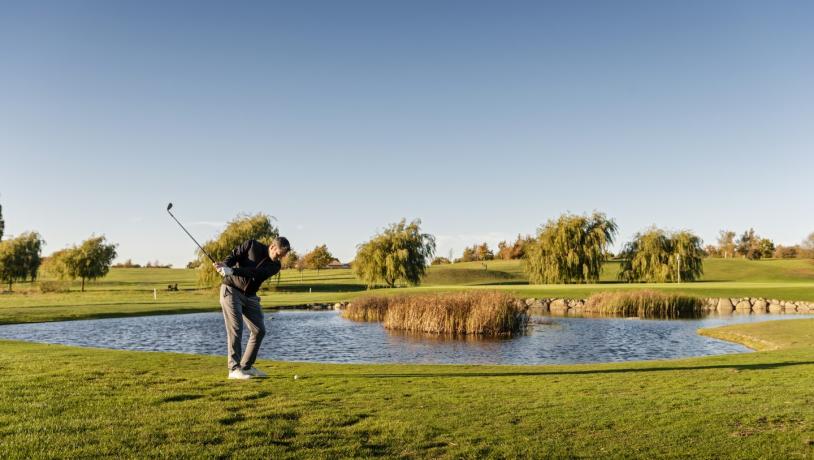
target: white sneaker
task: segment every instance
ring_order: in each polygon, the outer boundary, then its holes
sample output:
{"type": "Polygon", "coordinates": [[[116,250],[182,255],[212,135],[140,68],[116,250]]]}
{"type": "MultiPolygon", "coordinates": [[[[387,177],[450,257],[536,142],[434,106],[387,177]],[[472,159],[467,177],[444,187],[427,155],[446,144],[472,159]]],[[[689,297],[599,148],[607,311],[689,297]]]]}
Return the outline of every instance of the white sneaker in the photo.
{"type": "Polygon", "coordinates": [[[264,378],[268,377],[268,374],[254,367],[251,367],[250,369],[242,371],[253,377],[260,378],[264,378]]]}
{"type": "Polygon", "coordinates": [[[251,374],[239,368],[229,372],[228,377],[228,379],[237,379],[244,380],[253,378],[252,374],[251,374]]]}

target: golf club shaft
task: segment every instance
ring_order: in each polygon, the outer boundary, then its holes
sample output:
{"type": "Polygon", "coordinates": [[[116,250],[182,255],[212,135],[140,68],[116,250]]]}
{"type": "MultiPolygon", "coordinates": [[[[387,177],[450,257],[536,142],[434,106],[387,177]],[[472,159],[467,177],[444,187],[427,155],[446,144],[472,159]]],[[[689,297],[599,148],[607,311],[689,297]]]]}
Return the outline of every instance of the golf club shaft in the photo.
{"type": "Polygon", "coordinates": [[[169,209],[167,211],[170,215],[176,222],[195,243],[199,248],[213,263],[217,263],[204,249],[197,241],[186,229],[178,220],[172,213],[169,209]]]}

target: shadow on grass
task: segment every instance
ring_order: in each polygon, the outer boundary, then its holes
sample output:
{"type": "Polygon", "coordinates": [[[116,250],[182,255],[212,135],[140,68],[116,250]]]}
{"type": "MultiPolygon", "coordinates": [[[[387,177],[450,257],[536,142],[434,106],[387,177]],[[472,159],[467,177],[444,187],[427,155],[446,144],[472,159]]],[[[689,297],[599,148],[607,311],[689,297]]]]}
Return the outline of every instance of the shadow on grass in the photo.
{"type": "Polygon", "coordinates": [[[554,370],[546,371],[487,372],[433,373],[396,373],[366,374],[321,374],[325,377],[339,377],[350,378],[354,377],[369,378],[411,378],[470,377],[511,377],[534,376],[583,375],[636,373],[642,372],[687,371],[727,369],[742,371],[770,370],[793,366],[814,365],[814,361],[795,361],[791,362],[751,364],[738,364],[699,366],[676,367],[650,367],[634,368],[587,370],[559,371],[554,370]]]}

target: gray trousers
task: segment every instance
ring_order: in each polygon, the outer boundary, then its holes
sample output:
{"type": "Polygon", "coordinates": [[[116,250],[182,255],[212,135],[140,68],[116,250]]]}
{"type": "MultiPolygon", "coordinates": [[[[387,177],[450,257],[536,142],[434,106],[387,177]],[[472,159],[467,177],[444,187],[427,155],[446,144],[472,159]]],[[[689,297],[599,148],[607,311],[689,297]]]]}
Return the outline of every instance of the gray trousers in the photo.
{"type": "Polygon", "coordinates": [[[230,286],[221,285],[220,298],[225,324],[227,339],[228,366],[230,371],[239,368],[246,370],[252,367],[255,362],[260,345],[266,332],[264,324],[264,317],[258,296],[246,296],[240,291],[230,286]],[[241,355],[241,346],[244,318],[250,333],[250,335],[245,352],[241,355]]]}

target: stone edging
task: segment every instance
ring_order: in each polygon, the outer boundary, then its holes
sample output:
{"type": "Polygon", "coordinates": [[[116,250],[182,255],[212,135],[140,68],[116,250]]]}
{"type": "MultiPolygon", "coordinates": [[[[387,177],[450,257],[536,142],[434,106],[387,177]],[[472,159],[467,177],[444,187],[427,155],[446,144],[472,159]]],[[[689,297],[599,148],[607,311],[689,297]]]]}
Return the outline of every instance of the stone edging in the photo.
{"type": "MultiPolygon", "coordinates": [[[[814,314],[814,302],[796,301],[787,301],[772,299],[745,297],[738,298],[704,298],[703,310],[708,313],[731,314],[735,313],[742,314],[792,314],[796,313],[809,314],[814,314]]],[[[530,298],[525,300],[525,305],[530,308],[542,312],[549,312],[553,314],[580,314],[585,313],[586,299],[544,298],[538,299],[530,298]]]]}

